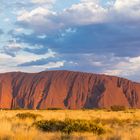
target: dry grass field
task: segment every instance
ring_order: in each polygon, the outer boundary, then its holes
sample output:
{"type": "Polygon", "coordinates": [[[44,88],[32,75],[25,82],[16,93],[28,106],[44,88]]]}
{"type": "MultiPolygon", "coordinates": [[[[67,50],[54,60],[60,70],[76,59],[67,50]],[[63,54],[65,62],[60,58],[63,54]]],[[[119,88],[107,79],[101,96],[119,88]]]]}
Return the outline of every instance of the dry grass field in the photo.
{"type": "MultiPolygon", "coordinates": [[[[98,110],[1,110],[0,113],[0,140],[140,140],[140,110],[128,110],[120,111],[98,110]],[[62,122],[66,120],[78,120],[82,120],[82,122],[79,126],[78,127],[84,127],[83,128],[82,129],[76,128],[72,128],[71,123],[69,128],[74,130],[74,131],[70,133],[65,133],[68,131],[56,131],[56,129],[51,130],[45,123],[48,122],[50,123],[50,127],[56,123],[57,123],[57,126],[62,122]],[[97,125],[97,129],[94,130],[96,131],[85,131],[89,129],[84,129],[85,123],[90,129],[91,125],[92,124],[86,123],[88,122],[93,123],[95,128],[97,125]],[[41,127],[40,127],[37,127],[39,122],[43,120],[46,120],[42,123],[39,123],[41,127]],[[103,134],[102,131],[99,131],[103,129],[103,134]],[[45,128],[44,130],[40,128],[45,128]],[[101,133],[98,133],[98,131],[101,132],[101,133]],[[83,122],[84,125],[82,126],[83,122]],[[48,131],[43,131],[46,130],[48,131]],[[78,131],[81,130],[83,131],[78,131]]],[[[77,125],[77,121],[73,126],[75,127],[77,125]]]]}

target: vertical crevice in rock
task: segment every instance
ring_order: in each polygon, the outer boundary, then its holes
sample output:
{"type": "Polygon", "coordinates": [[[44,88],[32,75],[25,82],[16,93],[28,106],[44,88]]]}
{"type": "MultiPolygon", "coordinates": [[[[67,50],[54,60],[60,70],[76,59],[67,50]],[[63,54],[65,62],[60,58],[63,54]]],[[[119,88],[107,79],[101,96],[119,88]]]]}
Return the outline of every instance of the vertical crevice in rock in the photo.
{"type": "Polygon", "coordinates": [[[71,98],[72,94],[73,87],[75,83],[76,79],[78,76],[78,74],[76,74],[73,78],[71,82],[70,80],[71,84],[69,87],[67,95],[64,101],[64,103],[65,107],[69,107],[69,99],[71,98]]]}
{"type": "Polygon", "coordinates": [[[47,98],[49,90],[50,90],[51,84],[51,80],[50,80],[46,82],[45,87],[41,96],[41,99],[38,104],[36,108],[39,109],[41,105],[42,102],[47,98]]]}

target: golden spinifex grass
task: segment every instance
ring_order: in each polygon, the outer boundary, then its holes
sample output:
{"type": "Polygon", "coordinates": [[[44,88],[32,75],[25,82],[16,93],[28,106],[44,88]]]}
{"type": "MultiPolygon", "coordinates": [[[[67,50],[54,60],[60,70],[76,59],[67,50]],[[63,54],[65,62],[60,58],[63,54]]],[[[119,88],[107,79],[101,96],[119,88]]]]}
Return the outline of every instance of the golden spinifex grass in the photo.
{"type": "Polygon", "coordinates": [[[13,140],[41,140],[39,139],[55,140],[99,140],[97,139],[104,140],[116,140],[114,139],[121,140],[140,140],[140,110],[127,110],[115,112],[116,111],[100,110],[37,110],[0,110],[0,139],[13,140]],[[98,131],[101,132],[102,133],[98,133],[98,131]]]}

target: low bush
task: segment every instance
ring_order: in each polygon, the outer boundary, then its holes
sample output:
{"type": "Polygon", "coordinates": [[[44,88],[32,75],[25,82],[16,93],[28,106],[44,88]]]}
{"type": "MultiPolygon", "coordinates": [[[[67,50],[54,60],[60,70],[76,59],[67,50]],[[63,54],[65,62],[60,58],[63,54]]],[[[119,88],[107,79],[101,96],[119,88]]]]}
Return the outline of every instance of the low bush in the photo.
{"type": "Polygon", "coordinates": [[[73,132],[91,132],[95,133],[99,135],[105,133],[105,129],[97,124],[94,123],[90,121],[86,120],[75,120],[67,119],[63,121],[55,120],[44,120],[36,122],[34,124],[37,128],[43,131],[50,132],[59,132],[57,131],[63,132],[69,134],[73,132]]]}
{"type": "Polygon", "coordinates": [[[47,108],[47,110],[62,110],[62,108],[47,108]]]}
{"type": "Polygon", "coordinates": [[[39,117],[43,117],[41,115],[37,114],[35,114],[27,112],[28,113],[20,113],[16,114],[16,117],[20,119],[27,119],[28,118],[36,120],[38,116],[39,117]]]}
{"type": "Polygon", "coordinates": [[[115,106],[111,106],[111,111],[122,111],[126,110],[126,107],[125,106],[113,105],[115,106]]]}

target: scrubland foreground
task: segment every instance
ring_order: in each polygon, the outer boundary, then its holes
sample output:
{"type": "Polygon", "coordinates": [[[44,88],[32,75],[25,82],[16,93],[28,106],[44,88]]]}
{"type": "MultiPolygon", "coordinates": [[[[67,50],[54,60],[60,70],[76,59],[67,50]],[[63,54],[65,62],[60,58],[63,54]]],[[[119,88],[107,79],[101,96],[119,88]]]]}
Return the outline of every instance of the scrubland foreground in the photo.
{"type": "Polygon", "coordinates": [[[3,140],[140,140],[140,110],[128,110],[120,111],[100,110],[0,110],[0,139],[3,140]]]}

